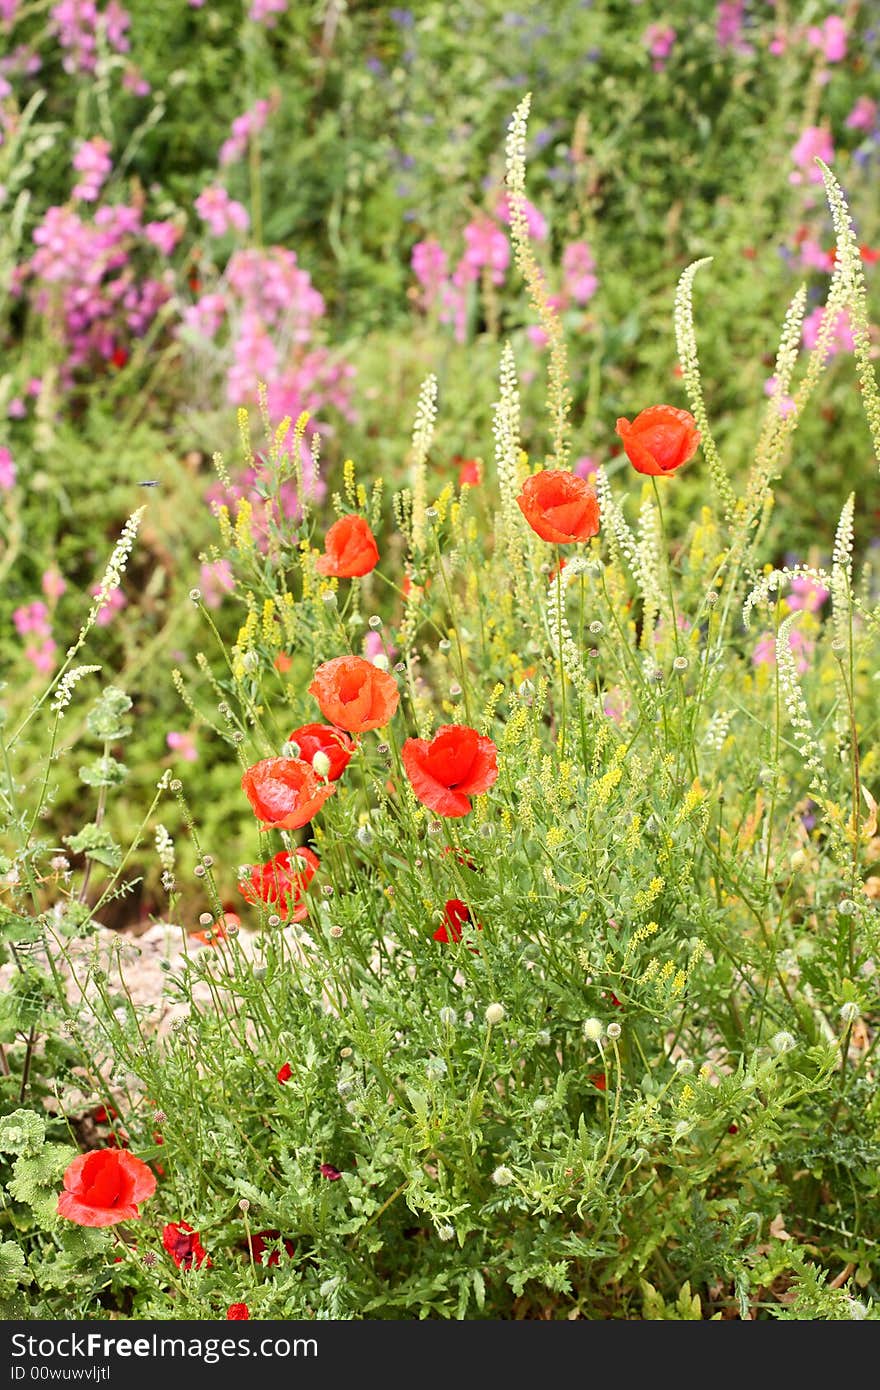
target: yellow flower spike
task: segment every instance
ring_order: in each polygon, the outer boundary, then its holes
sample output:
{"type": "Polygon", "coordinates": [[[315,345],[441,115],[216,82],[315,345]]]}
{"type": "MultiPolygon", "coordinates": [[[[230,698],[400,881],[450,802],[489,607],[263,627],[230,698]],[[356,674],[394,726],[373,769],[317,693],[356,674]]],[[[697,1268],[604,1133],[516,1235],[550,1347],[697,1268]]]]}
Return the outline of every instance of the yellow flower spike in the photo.
{"type": "Polygon", "coordinates": [[[254,549],[254,541],[252,524],[253,508],[248,498],[240,498],[237,508],[235,526],[235,545],[241,552],[254,549]]]}
{"type": "Polygon", "coordinates": [[[225,504],[217,504],[215,508],[215,513],[224,547],[231,549],[234,545],[234,539],[233,530],[230,518],[229,509],[225,504]]]}
{"type": "Polygon", "coordinates": [[[249,468],[253,466],[253,451],[251,439],[249,413],[246,408],[242,407],[237,410],[237,425],[242,451],[243,463],[249,468]]]}

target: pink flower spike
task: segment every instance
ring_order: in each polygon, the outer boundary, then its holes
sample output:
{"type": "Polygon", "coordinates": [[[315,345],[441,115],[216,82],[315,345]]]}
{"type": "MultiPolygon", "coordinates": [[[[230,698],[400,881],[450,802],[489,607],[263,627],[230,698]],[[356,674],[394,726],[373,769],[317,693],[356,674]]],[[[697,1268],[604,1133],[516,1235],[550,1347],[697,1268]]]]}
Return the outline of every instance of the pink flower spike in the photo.
{"type": "Polygon", "coordinates": [[[15,485],[17,477],[16,467],[9,449],[5,447],[0,447],[0,491],[10,491],[15,485]]]}
{"type": "Polygon", "coordinates": [[[194,733],[171,731],[166,736],[166,741],[169,748],[178,754],[181,759],[188,762],[195,762],[199,755],[195,743],[195,737],[194,733]]]}
{"type": "Polygon", "coordinates": [[[43,592],[51,602],[56,602],[66,592],[67,584],[60,572],[54,569],[48,569],[42,576],[41,585],[43,592]]]}

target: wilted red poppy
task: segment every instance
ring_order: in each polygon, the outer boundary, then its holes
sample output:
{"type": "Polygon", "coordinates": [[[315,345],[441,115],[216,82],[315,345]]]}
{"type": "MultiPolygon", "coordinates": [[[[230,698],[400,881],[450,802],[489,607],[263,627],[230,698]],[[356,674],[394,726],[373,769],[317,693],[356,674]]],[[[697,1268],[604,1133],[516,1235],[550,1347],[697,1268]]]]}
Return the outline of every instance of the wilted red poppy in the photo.
{"type": "Polygon", "coordinates": [[[370,572],[378,562],[379,554],[375,538],[366,520],[357,515],[348,515],[341,518],[330,527],[325,536],[325,554],[317,558],[316,567],[319,573],[336,577],[360,577],[370,572]]]}
{"type": "Polygon", "coordinates": [[[600,512],[595,490],[588,481],[566,470],[543,470],[525,479],[521,493],[516,500],[527,522],[541,539],[559,544],[568,544],[587,540],[598,533],[600,524],[600,512]]]}
{"type": "Polygon", "coordinates": [[[231,1304],[227,1309],[226,1320],[249,1320],[250,1316],[247,1304],[239,1302],[231,1304]]]}
{"type": "Polygon", "coordinates": [[[273,856],[269,861],[250,867],[247,877],[239,881],[239,890],[249,903],[263,902],[276,904],[279,912],[294,921],[304,920],[309,913],[302,896],[320,865],[319,857],[310,848],[303,846],[294,851],[292,864],[290,851],[282,851],[273,856]]]}
{"type": "Polygon", "coordinates": [[[327,1163],[321,1163],[320,1168],[321,1176],[330,1181],[335,1181],[340,1179],[343,1174],[331,1164],[327,1163]]]}
{"type": "Polygon", "coordinates": [[[417,798],[437,814],[449,817],[462,817],[472,810],[470,796],[483,792],[493,785],[498,775],[496,747],[491,739],[466,726],[460,725],[441,726],[432,741],[414,738],[406,739],[401,752],[403,764],[417,798]]]}
{"type": "Polygon", "coordinates": [[[299,758],[311,764],[317,753],[323,753],[329,761],[329,769],[324,775],[328,781],[336,781],[344,771],[348,764],[354,751],[355,745],[346,732],[329,725],[311,723],[299,727],[291,732],[288,741],[296,744],[299,749],[299,758]]]}
{"type": "Polygon", "coordinates": [[[280,1084],[284,1084],[292,1077],[292,1069],[289,1063],[284,1063],[279,1069],[277,1073],[277,1080],[280,1084]]]}
{"type": "Polygon", "coordinates": [[[260,761],[246,770],[241,783],[257,818],[269,828],[294,829],[302,826],[311,820],[335,789],[333,784],[320,781],[310,764],[298,759],[284,758],[271,758],[260,761]]]}
{"type": "Polygon", "coordinates": [[[399,692],[393,677],[363,658],[355,656],[340,656],[320,665],[308,690],[315,697],[324,716],[338,726],[350,732],[358,733],[384,726],[393,717],[399,702],[399,692]]]}
{"type": "Polygon", "coordinates": [[[473,924],[477,930],[482,930],[482,924],[473,922],[472,914],[468,906],[461,899],[451,899],[446,902],[444,909],[444,917],[443,922],[433,934],[433,939],[443,943],[457,943],[461,941],[464,925],[473,924]]]}
{"type": "Polygon", "coordinates": [[[79,1225],[89,1227],[105,1227],[141,1217],[137,1206],[153,1195],[156,1189],[156,1177],[143,1161],[121,1148],[106,1148],[77,1156],[68,1166],[63,1177],[63,1190],[58,1198],[57,1214],[79,1225]]]}
{"type": "MultiPolygon", "coordinates": [[[[251,1253],[256,1264],[263,1264],[263,1256],[267,1250],[267,1241],[278,1242],[281,1238],[279,1230],[266,1229],[252,1235],[249,1242],[251,1253]]],[[[266,1263],[267,1267],[278,1266],[280,1262],[280,1254],[277,1248],[269,1253],[266,1263]]],[[[283,1247],[288,1258],[292,1257],[295,1249],[294,1243],[286,1237],[283,1241],[283,1247]]]]}
{"type": "Polygon", "coordinates": [[[627,456],[635,469],[642,474],[660,476],[674,472],[694,455],[700,443],[700,435],[694,418],[688,411],[661,404],[642,410],[631,423],[627,418],[619,418],[616,423],[616,432],[621,439],[627,456]]]}
{"type": "Polygon", "coordinates": [[[163,1246],[178,1268],[189,1270],[194,1266],[199,1269],[204,1265],[210,1268],[212,1263],[201,1243],[199,1233],[186,1222],[164,1224],[162,1234],[163,1246]]]}

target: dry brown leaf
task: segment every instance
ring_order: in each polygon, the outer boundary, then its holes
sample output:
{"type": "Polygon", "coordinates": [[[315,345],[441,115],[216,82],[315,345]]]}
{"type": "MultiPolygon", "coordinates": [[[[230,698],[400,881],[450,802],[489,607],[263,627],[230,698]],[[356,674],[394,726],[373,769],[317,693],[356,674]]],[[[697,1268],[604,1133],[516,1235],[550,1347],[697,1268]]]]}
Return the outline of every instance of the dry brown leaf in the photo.
{"type": "Polygon", "coordinates": [[[784,1219],[781,1213],[778,1213],[769,1224],[769,1234],[775,1239],[782,1241],[787,1241],[793,1238],[785,1229],[784,1219]]]}

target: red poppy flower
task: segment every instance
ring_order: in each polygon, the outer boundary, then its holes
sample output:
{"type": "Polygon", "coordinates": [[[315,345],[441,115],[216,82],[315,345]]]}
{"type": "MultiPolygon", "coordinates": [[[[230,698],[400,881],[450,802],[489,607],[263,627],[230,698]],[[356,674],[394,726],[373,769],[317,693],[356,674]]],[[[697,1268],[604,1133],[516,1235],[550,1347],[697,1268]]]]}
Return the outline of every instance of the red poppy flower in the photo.
{"type": "Polygon", "coordinates": [[[399,692],[393,677],[363,658],[355,656],[342,656],[324,663],[316,669],[314,678],[307,690],[316,698],[323,715],[341,728],[353,733],[359,733],[384,726],[393,717],[399,702],[399,692]]]}
{"type": "Polygon", "coordinates": [[[202,945],[216,947],[218,943],[227,939],[230,929],[239,930],[242,920],[234,913],[228,911],[209,927],[188,933],[191,939],[199,941],[202,945]]]}
{"type": "Polygon", "coordinates": [[[263,902],[276,904],[279,912],[294,921],[304,920],[309,913],[302,896],[320,865],[319,857],[309,848],[304,846],[296,849],[293,857],[295,862],[292,868],[290,851],[282,851],[273,856],[269,861],[249,867],[248,877],[239,882],[239,890],[249,903],[263,902]]]}
{"type": "Polygon", "coordinates": [[[595,490],[588,481],[566,470],[543,470],[526,479],[517,503],[528,523],[541,539],[560,544],[568,544],[587,540],[598,533],[600,524],[600,512],[595,490]]]}
{"type": "MultiPolygon", "coordinates": [[[[264,1255],[268,1248],[267,1242],[271,1241],[276,1242],[281,1239],[280,1232],[275,1230],[266,1229],[252,1235],[249,1244],[251,1253],[256,1264],[262,1264],[264,1255]]],[[[273,1249],[265,1262],[267,1267],[278,1266],[280,1262],[280,1254],[278,1249],[273,1249]]],[[[292,1241],[286,1238],[283,1241],[283,1246],[288,1259],[293,1256],[295,1248],[292,1241]]]]}
{"type": "Polygon", "coordinates": [[[277,1073],[277,1080],[280,1084],[284,1084],[292,1077],[292,1069],[289,1063],[284,1063],[279,1069],[277,1073]]]}
{"type": "Polygon", "coordinates": [[[463,928],[466,924],[474,924],[477,930],[482,930],[482,924],[473,922],[472,914],[468,906],[461,899],[451,899],[446,902],[444,909],[444,917],[443,922],[433,934],[433,939],[443,943],[457,943],[461,941],[463,928]]]}
{"type": "Polygon", "coordinates": [[[153,1195],[156,1189],[156,1178],[144,1162],[123,1149],[107,1148],[79,1155],[68,1166],[63,1177],[64,1189],[58,1197],[57,1214],[79,1225],[89,1227],[106,1227],[131,1219],[139,1219],[138,1205],[153,1195]]]}
{"type": "Polygon", "coordinates": [[[597,1090],[604,1092],[607,1088],[607,1078],[605,1072],[598,1072],[589,1075],[588,1079],[597,1090]]]}
{"type": "Polygon", "coordinates": [[[250,1316],[249,1310],[246,1303],[233,1303],[228,1307],[226,1315],[226,1320],[249,1320],[250,1316]]]}
{"type": "Polygon", "coordinates": [[[279,829],[295,829],[309,822],[320,809],[324,802],[335,790],[335,785],[320,782],[310,764],[298,759],[282,758],[269,758],[256,763],[245,772],[241,784],[258,819],[267,827],[279,829]]]}
{"type": "Polygon", "coordinates": [[[454,461],[459,465],[458,474],[458,485],[461,490],[465,485],[473,487],[478,486],[482,480],[482,464],[480,459],[466,459],[461,456],[456,455],[454,461]]]}
{"type": "Polygon", "coordinates": [[[325,554],[317,558],[316,567],[319,573],[341,578],[364,576],[378,564],[379,554],[375,538],[366,520],[357,515],[348,515],[341,518],[330,527],[325,536],[325,554]]]}
{"type": "Polygon", "coordinates": [[[316,753],[324,753],[331,764],[325,778],[330,781],[336,781],[345,770],[355,749],[355,744],[345,732],[330,725],[312,723],[295,728],[289,736],[289,742],[295,743],[299,749],[299,758],[311,764],[316,753]]]}
{"type": "Polygon", "coordinates": [[[288,654],[284,652],[279,652],[275,659],[273,664],[275,668],[280,674],[284,674],[289,670],[293,663],[292,657],[288,654]]]}
{"type": "Polygon", "coordinates": [[[321,1176],[330,1181],[335,1181],[340,1179],[343,1174],[331,1164],[327,1163],[321,1163],[320,1168],[321,1176]]]}
{"type": "Polygon", "coordinates": [[[121,370],[128,362],[128,352],[119,345],[113,351],[111,357],[112,364],[121,370]]]}
{"type": "Polygon", "coordinates": [[[164,1224],[162,1234],[163,1246],[178,1268],[189,1270],[194,1266],[199,1269],[204,1265],[210,1269],[212,1263],[201,1243],[199,1234],[186,1222],[164,1224]]]}
{"type": "Polygon", "coordinates": [[[674,472],[694,455],[700,443],[700,435],[694,418],[688,411],[661,404],[642,410],[631,423],[627,418],[619,418],[616,423],[616,432],[621,439],[627,456],[635,469],[646,475],[661,476],[674,472]]]}
{"type": "Polygon", "coordinates": [[[493,785],[498,775],[496,747],[491,739],[466,726],[460,725],[441,726],[432,741],[413,738],[407,739],[402,748],[402,761],[417,798],[437,814],[449,817],[462,817],[472,810],[470,796],[484,792],[493,785]]]}

